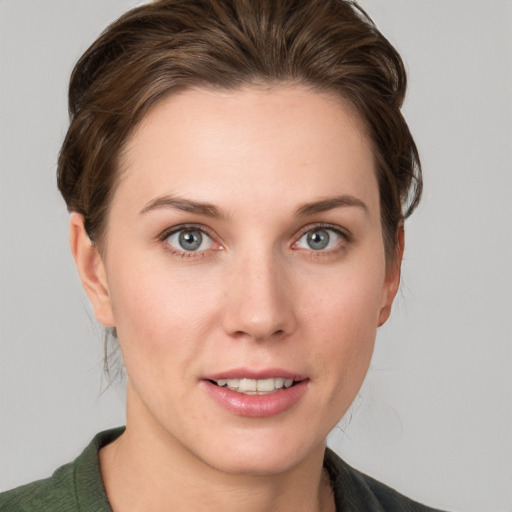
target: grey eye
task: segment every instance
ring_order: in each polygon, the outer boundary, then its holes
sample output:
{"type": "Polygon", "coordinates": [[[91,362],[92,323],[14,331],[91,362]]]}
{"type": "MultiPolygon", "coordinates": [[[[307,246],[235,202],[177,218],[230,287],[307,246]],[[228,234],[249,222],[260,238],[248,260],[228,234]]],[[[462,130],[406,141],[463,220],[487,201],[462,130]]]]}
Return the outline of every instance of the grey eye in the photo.
{"type": "Polygon", "coordinates": [[[328,230],[324,229],[316,229],[318,230],[311,231],[306,234],[306,238],[309,248],[316,250],[321,250],[327,248],[330,240],[330,236],[328,230]]]}
{"type": "Polygon", "coordinates": [[[188,228],[176,231],[167,237],[166,242],[176,249],[187,252],[193,252],[202,251],[210,248],[213,242],[211,238],[198,228],[188,228]]]}
{"type": "Polygon", "coordinates": [[[318,227],[308,231],[302,235],[295,245],[295,248],[312,250],[315,251],[319,251],[333,249],[342,244],[346,240],[343,234],[334,228],[318,227]]]}
{"type": "Polygon", "coordinates": [[[196,251],[201,245],[203,238],[201,232],[197,230],[190,230],[188,231],[183,231],[179,233],[179,243],[182,249],[189,251],[196,251]]]}

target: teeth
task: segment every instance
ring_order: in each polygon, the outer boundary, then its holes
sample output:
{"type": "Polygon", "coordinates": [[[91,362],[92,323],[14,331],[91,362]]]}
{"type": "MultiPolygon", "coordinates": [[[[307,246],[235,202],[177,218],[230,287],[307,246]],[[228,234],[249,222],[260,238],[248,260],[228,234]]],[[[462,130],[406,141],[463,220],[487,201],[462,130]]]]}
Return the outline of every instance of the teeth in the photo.
{"type": "Polygon", "coordinates": [[[267,378],[269,379],[264,379],[256,381],[257,392],[258,391],[267,391],[265,392],[273,391],[275,388],[275,379],[273,378],[267,378]]]}
{"type": "Polygon", "coordinates": [[[238,387],[238,391],[241,392],[256,391],[257,389],[257,381],[253,379],[248,379],[244,378],[239,381],[238,387]]]}
{"type": "Polygon", "coordinates": [[[259,379],[250,379],[246,378],[238,379],[220,379],[216,381],[218,386],[225,387],[240,393],[253,395],[258,394],[267,394],[275,392],[283,388],[287,388],[291,387],[293,383],[293,379],[287,379],[280,377],[275,378],[259,379]]]}
{"type": "Polygon", "coordinates": [[[226,384],[228,388],[238,388],[239,381],[237,380],[239,379],[227,379],[227,380],[226,384]]]}

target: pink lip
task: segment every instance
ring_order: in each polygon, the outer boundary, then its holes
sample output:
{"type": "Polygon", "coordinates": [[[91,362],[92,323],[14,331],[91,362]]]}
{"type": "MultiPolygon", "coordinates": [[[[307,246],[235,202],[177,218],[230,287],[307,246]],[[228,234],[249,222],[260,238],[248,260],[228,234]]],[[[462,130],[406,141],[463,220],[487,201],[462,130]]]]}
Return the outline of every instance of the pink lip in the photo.
{"type": "Polygon", "coordinates": [[[209,376],[200,383],[216,403],[229,412],[238,416],[257,418],[267,418],[283,413],[297,404],[307,391],[309,382],[307,378],[299,377],[294,374],[280,370],[271,369],[259,372],[243,370],[235,370],[216,375],[209,376]],[[225,378],[244,378],[261,379],[275,377],[291,378],[297,381],[292,387],[282,389],[273,393],[262,395],[246,395],[215,384],[210,381],[225,378]]]}
{"type": "Polygon", "coordinates": [[[206,375],[202,377],[205,380],[236,379],[248,378],[251,379],[261,379],[281,377],[298,381],[305,380],[307,377],[303,375],[280,368],[269,368],[260,370],[256,370],[247,368],[237,368],[206,375]]]}

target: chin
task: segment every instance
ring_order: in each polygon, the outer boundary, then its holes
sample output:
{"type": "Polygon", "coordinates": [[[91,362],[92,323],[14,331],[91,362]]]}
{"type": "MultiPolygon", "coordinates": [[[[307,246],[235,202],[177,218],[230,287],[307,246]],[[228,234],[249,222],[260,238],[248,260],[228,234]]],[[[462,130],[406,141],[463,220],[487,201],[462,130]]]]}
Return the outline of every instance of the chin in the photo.
{"type": "Polygon", "coordinates": [[[282,474],[291,470],[301,462],[301,459],[296,456],[292,457],[280,454],[271,456],[266,452],[258,455],[246,454],[243,451],[235,456],[225,457],[221,459],[215,459],[209,466],[226,474],[244,476],[272,476],[282,474]]]}
{"type": "Polygon", "coordinates": [[[314,454],[323,457],[325,446],[325,439],[308,443],[303,439],[278,438],[270,433],[265,436],[254,436],[250,439],[251,435],[247,434],[239,441],[235,436],[231,436],[224,442],[218,440],[213,449],[210,445],[202,454],[195,446],[193,450],[195,455],[209,466],[224,473],[235,475],[258,476],[268,476],[286,473],[314,454]]]}

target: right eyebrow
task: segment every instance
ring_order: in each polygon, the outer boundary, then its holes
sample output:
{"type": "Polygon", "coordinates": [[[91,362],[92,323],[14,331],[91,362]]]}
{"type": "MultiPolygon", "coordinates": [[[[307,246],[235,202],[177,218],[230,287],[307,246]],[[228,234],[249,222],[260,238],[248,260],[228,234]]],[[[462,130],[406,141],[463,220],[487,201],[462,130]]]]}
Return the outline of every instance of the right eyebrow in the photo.
{"type": "Polygon", "coordinates": [[[187,199],[171,195],[164,195],[156,198],[150,201],[139,213],[141,215],[153,210],[165,208],[169,208],[214,218],[223,218],[224,216],[217,207],[209,203],[200,202],[187,199]]]}

